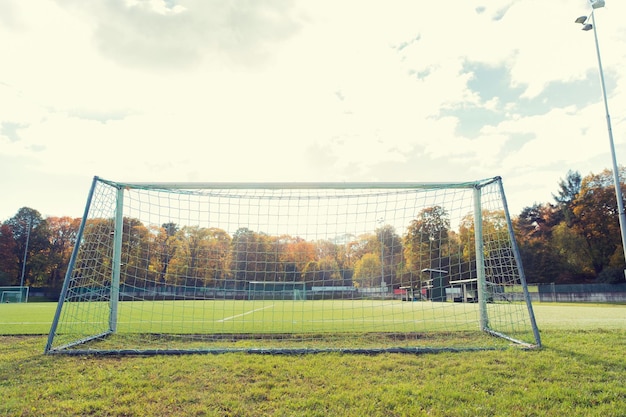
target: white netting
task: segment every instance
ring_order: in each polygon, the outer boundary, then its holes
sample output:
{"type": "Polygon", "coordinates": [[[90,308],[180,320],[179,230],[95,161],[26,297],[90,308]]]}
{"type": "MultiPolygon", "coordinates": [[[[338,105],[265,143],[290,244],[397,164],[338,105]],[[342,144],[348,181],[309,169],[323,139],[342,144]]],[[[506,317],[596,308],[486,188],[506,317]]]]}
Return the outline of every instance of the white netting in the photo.
{"type": "Polygon", "coordinates": [[[524,283],[509,228],[499,179],[459,184],[232,184],[228,186],[216,184],[120,184],[95,178],[82,228],[49,338],[47,351],[142,352],[248,350],[342,350],[492,347],[496,338],[480,336],[486,332],[524,343],[537,344],[532,309],[524,293],[524,283]],[[475,239],[475,215],[481,216],[482,241],[475,239]],[[477,269],[476,245],[482,245],[482,264],[477,269]]]}

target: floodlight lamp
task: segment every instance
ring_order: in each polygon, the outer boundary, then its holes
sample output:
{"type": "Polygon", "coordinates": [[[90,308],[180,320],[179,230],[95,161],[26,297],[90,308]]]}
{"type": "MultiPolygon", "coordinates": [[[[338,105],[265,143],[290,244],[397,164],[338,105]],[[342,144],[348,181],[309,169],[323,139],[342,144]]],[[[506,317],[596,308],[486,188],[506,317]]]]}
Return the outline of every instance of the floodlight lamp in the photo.
{"type": "Polygon", "coordinates": [[[575,23],[585,24],[584,23],[586,22],[587,18],[587,16],[582,16],[578,17],[575,21],[575,23]]]}
{"type": "Polygon", "coordinates": [[[605,0],[589,0],[590,3],[593,9],[601,8],[605,6],[605,0]]]}
{"type": "Polygon", "coordinates": [[[592,29],[593,27],[593,25],[591,24],[585,24],[582,29],[584,31],[588,31],[592,29]]]}

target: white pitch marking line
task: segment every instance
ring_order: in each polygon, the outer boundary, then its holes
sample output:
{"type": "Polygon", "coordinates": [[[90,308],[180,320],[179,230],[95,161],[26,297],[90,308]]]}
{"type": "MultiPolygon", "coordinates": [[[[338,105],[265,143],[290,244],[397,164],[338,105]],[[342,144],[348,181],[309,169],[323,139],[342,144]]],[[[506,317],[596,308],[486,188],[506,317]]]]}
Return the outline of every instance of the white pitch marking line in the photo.
{"type": "Polygon", "coordinates": [[[274,305],[273,304],[268,306],[249,311],[245,313],[240,314],[228,317],[222,319],[217,321],[218,322],[223,322],[234,319],[240,317],[250,314],[266,309],[274,307],[274,305]]]}

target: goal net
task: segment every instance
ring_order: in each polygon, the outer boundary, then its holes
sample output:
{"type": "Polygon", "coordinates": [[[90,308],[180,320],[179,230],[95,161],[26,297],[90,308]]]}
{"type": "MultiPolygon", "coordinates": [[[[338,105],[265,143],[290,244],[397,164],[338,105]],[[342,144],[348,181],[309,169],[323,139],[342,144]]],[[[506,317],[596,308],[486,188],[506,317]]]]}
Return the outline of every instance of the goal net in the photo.
{"type": "Polygon", "coordinates": [[[49,353],[147,354],[242,351],[251,352],[408,352],[505,348],[510,345],[540,346],[540,340],[500,178],[458,183],[120,183],[94,177],[45,350],[49,353]]]}

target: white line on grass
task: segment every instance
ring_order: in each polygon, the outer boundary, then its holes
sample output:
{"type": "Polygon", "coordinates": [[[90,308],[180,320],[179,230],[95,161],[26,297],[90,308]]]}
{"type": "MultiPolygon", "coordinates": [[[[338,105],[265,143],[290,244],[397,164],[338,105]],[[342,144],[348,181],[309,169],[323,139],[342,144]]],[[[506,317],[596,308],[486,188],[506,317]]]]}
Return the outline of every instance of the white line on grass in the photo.
{"type": "Polygon", "coordinates": [[[222,319],[217,321],[218,322],[223,322],[234,319],[240,317],[250,314],[266,309],[274,307],[274,304],[271,305],[253,310],[240,314],[228,317],[222,319]]]}

